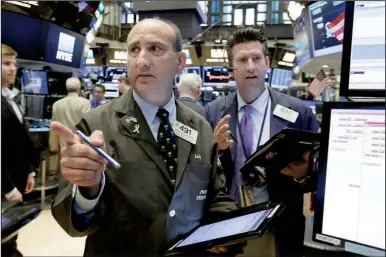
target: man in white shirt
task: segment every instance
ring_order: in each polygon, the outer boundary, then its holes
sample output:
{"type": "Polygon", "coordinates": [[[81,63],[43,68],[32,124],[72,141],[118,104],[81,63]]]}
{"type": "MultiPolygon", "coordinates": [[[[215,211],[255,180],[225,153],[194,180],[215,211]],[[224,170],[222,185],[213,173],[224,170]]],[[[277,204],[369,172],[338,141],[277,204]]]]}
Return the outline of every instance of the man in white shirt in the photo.
{"type": "MultiPolygon", "coordinates": [[[[68,95],[64,98],[59,100],[54,103],[52,113],[52,121],[56,121],[60,122],[64,125],[74,131],[76,124],[80,121],[84,114],[90,110],[91,106],[90,101],[86,99],[79,96],[81,92],[81,84],[79,79],[75,77],[67,79],[66,84],[66,88],[68,95]]],[[[50,133],[49,145],[52,152],[58,152],[60,148],[65,147],[65,142],[59,139],[58,135],[51,130],[50,133]]]]}
{"type": "MultiPolygon", "coordinates": [[[[35,183],[35,174],[34,170],[38,167],[38,154],[33,144],[30,139],[27,131],[22,113],[14,100],[16,93],[10,90],[9,86],[14,83],[16,75],[16,59],[17,53],[9,46],[2,44],[1,57],[1,84],[2,88],[1,97],[1,165],[1,179],[2,201],[4,198],[10,201],[23,201],[23,194],[27,194],[33,191],[35,183]]],[[[1,252],[2,256],[23,256],[18,250],[16,242],[18,236],[15,236],[2,245],[1,252]]]]}
{"type": "Polygon", "coordinates": [[[2,91],[2,118],[1,122],[2,128],[2,136],[1,140],[2,146],[2,193],[7,200],[23,201],[23,194],[32,192],[35,182],[34,176],[36,175],[33,169],[37,167],[36,153],[33,144],[29,138],[24,122],[24,118],[20,109],[14,100],[15,93],[8,88],[15,81],[16,75],[16,59],[17,53],[9,46],[2,44],[2,71],[1,75],[2,91]]]}

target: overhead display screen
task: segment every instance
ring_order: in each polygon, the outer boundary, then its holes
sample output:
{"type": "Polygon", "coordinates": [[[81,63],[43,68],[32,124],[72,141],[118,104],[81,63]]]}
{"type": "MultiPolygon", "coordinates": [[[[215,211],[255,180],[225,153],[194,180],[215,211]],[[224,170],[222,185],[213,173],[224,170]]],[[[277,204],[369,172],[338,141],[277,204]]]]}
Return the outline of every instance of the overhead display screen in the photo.
{"type": "Polygon", "coordinates": [[[344,33],[345,7],[345,1],[319,1],[309,6],[309,13],[311,25],[311,34],[313,50],[313,54],[315,57],[341,52],[343,48],[342,46],[344,33]]]}
{"type": "MultiPolygon", "coordinates": [[[[43,31],[47,31],[46,36],[46,41],[44,45],[42,42],[43,51],[44,55],[42,56],[44,61],[61,65],[68,66],[76,68],[80,68],[82,56],[83,56],[84,45],[85,37],[79,34],[54,24],[50,23],[45,23],[43,31]]],[[[41,43],[43,40],[42,36],[41,43]]]]}
{"type": "Polygon", "coordinates": [[[220,67],[211,67],[205,66],[207,67],[203,67],[203,84],[206,85],[222,84],[226,84],[230,81],[231,77],[227,68],[219,66],[220,67]]]}

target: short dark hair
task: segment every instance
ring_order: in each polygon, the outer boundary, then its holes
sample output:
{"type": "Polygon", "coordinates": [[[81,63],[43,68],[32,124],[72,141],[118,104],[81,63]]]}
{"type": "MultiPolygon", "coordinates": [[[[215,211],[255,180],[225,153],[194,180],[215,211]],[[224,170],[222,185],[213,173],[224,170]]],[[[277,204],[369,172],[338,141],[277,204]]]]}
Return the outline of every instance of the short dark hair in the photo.
{"type": "Polygon", "coordinates": [[[264,56],[269,56],[268,49],[267,39],[263,31],[263,27],[259,26],[256,28],[252,27],[248,27],[240,29],[234,32],[230,37],[227,42],[226,46],[226,50],[228,55],[229,65],[231,68],[233,65],[233,61],[232,50],[233,46],[237,45],[238,44],[251,42],[256,41],[260,42],[263,46],[263,50],[264,56]]]}
{"type": "Polygon", "coordinates": [[[105,86],[100,84],[95,84],[94,88],[98,87],[102,89],[104,93],[105,91],[105,86]]]}

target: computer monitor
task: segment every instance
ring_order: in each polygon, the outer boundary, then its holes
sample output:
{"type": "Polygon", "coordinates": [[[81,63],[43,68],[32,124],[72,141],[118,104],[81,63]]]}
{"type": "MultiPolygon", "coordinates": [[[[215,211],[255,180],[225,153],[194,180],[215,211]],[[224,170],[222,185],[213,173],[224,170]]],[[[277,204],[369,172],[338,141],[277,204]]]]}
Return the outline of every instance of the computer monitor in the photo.
{"type": "Polygon", "coordinates": [[[318,177],[316,193],[314,229],[313,237],[316,241],[341,247],[348,251],[367,256],[385,256],[385,102],[373,102],[368,103],[362,102],[325,102],[323,106],[323,114],[321,144],[319,159],[318,177]]]}
{"type": "Polygon", "coordinates": [[[23,93],[30,94],[38,94],[47,95],[48,93],[48,85],[47,72],[45,71],[23,71],[23,93]]]}
{"type": "Polygon", "coordinates": [[[344,25],[345,27],[344,19],[347,14],[345,14],[345,1],[319,1],[308,6],[309,11],[311,26],[311,37],[313,53],[313,56],[317,57],[341,52],[342,51],[343,33],[344,25]]]}
{"type": "Polygon", "coordinates": [[[214,67],[208,66],[204,66],[203,69],[203,85],[206,86],[226,84],[230,82],[229,81],[231,77],[227,68],[226,67],[218,66],[214,67]]]}
{"type": "Polygon", "coordinates": [[[67,79],[72,77],[72,73],[70,72],[61,72],[53,71],[49,71],[47,72],[48,82],[48,94],[53,95],[60,95],[64,96],[67,95],[66,83],[67,79]]]}
{"type": "Polygon", "coordinates": [[[340,95],[351,97],[385,97],[385,1],[346,1],[346,8],[343,50],[341,72],[340,95]]]}
{"type": "Polygon", "coordinates": [[[292,70],[287,70],[283,69],[273,68],[272,71],[271,81],[270,86],[273,88],[283,88],[285,89],[291,86],[292,82],[292,78],[293,72],[292,70]]]}

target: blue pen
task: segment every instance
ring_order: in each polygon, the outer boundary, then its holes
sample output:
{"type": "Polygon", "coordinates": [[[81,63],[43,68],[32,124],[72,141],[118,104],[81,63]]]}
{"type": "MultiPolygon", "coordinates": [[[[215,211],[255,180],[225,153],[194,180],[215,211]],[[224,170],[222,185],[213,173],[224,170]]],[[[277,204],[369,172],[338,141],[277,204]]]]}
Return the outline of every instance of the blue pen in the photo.
{"type": "Polygon", "coordinates": [[[116,168],[118,169],[122,166],[121,165],[106,153],[99,147],[94,146],[91,142],[86,135],[85,135],[79,130],[78,129],[75,133],[87,144],[91,147],[99,154],[104,158],[112,165],[116,168]]]}

